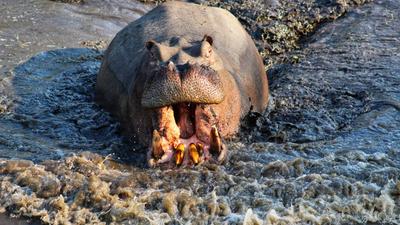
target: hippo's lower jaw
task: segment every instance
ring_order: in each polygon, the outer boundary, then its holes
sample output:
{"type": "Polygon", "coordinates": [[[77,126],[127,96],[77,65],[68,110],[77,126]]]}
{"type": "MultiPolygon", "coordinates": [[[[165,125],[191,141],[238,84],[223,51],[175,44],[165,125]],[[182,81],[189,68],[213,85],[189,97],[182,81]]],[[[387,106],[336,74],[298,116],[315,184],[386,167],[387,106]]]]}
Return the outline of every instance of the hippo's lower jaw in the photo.
{"type": "Polygon", "coordinates": [[[158,108],[153,111],[153,132],[151,142],[148,153],[148,163],[150,167],[161,166],[169,168],[179,166],[194,166],[207,161],[218,163],[222,163],[225,159],[227,155],[227,151],[226,147],[223,143],[218,131],[217,124],[218,120],[210,105],[190,103],[179,103],[172,105],[158,108]]]}

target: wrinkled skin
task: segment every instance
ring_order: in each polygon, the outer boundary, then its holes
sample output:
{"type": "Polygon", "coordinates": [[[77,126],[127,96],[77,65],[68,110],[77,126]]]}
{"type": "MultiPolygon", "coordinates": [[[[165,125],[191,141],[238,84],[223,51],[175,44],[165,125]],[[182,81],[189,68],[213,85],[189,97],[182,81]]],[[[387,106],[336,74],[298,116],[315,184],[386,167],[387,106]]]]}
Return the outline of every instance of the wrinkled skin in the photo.
{"type": "Polygon", "coordinates": [[[234,16],[222,9],[179,2],[169,2],[156,8],[118,33],[106,51],[96,85],[96,94],[98,102],[120,119],[128,135],[132,136],[140,143],[149,147],[148,156],[148,166],[193,166],[209,160],[219,163],[223,162],[227,154],[227,150],[221,139],[235,135],[238,131],[241,119],[250,111],[262,112],[268,103],[268,84],[262,61],[251,39],[234,16]]]}

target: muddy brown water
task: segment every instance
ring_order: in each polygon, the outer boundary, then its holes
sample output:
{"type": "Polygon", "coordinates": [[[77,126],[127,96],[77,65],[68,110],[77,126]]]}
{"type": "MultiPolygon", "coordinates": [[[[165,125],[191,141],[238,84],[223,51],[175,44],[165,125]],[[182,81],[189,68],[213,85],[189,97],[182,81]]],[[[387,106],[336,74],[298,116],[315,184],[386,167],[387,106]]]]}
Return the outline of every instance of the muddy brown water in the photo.
{"type": "MultiPolygon", "coordinates": [[[[298,58],[299,63],[274,65],[269,71],[273,103],[265,115],[250,115],[239,138],[227,141],[231,155],[224,166],[204,165],[193,169],[163,170],[144,168],[143,150],[119,134],[117,123],[93,102],[93,87],[102,56],[102,51],[82,47],[90,45],[95,47],[107,43],[120,28],[151,8],[131,1],[110,1],[103,8],[93,7],[97,1],[90,1],[85,5],[74,5],[41,1],[2,1],[0,7],[6,10],[1,14],[0,37],[1,64],[0,83],[0,205],[1,211],[37,218],[46,223],[65,224],[107,223],[150,224],[208,224],[400,224],[400,114],[393,106],[376,103],[383,100],[396,103],[400,100],[400,31],[400,4],[397,0],[377,1],[352,10],[336,21],[324,24],[312,35],[303,40],[301,49],[290,52],[288,57],[298,58]]],[[[16,223],[25,224],[25,219],[15,220],[1,215],[0,224],[16,223]]]]}

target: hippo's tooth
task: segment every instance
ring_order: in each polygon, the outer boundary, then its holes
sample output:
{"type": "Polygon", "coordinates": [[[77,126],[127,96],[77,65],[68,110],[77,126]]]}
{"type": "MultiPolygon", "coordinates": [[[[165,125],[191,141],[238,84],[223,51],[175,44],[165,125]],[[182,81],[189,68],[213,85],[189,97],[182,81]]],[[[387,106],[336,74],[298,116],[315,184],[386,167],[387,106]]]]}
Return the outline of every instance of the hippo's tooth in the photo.
{"type": "Polygon", "coordinates": [[[210,152],[215,154],[219,154],[221,152],[223,144],[221,138],[217,129],[216,126],[212,126],[210,133],[210,152]]]}
{"type": "Polygon", "coordinates": [[[178,166],[182,164],[184,156],[185,146],[183,143],[180,143],[175,149],[175,155],[176,165],[178,166]]]}
{"type": "Polygon", "coordinates": [[[196,143],[197,150],[201,158],[202,155],[203,157],[204,151],[204,145],[201,143],[196,143]]]}
{"type": "Polygon", "coordinates": [[[161,158],[164,153],[163,149],[162,148],[162,139],[158,131],[156,130],[153,131],[152,142],[152,157],[158,160],[159,159],[161,158]]]}
{"type": "Polygon", "coordinates": [[[197,165],[200,161],[200,155],[198,150],[195,144],[193,143],[192,142],[189,146],[189,153],[190,157],[195,165],[197,165]]]}

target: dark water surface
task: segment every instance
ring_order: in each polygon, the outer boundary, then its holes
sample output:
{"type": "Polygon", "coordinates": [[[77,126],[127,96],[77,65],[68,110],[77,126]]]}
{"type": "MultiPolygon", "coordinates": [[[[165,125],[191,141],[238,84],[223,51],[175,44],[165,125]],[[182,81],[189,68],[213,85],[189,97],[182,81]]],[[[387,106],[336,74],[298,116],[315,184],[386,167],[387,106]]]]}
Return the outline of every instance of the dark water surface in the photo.
{"type": "Polygon", "coordinates": [[[131,8],[121,3],[106,1],[116,9],[107,11],[108,17],[91,8],[91,1],[84,7],[39,1],[29,6],[16,1],[1,5],[8,12],[34,13],[33,20],[28,16],[14,19],[1,13],[0,18],[6,22],[0,30],[0,46],[3,71],[0,75],[0,178],[0,210],[40,218],[43,222],[82,224],[88,223],[175,224],[191,223],[254,224],[396,224],[400,223],[400,113],[393,107],[400,99],[400,1],[389,0],[375,2],[353,10],[334,22],[325,24],[312,35],[303,40],[301,49],[289,53],[289,57],[298,58],[299,63],[274,65],[269,72],[273,102],[267,116],[253,115],[247,121],[239,138],[228,141],[230,157],[225,166],[204,165],[194,169],[162,170],[143,168],[144,157],[140,149],[120,136],[117,123],[93,102],[95,78],[101,62],[102,52],[94,49],[80,48],[59,49],[40,53],[19,65],[14,65],[39,51],[63,47],[79,47],[103,39],[106,44],[119,28],[148,9],[140,4],[131,8]],[[48,13],[58,18],[35,27],[45,33],[66,25],[59,33],[50,32],[37,40],[29,39],[30,32],[25,23],[35,26],[32,21],[47,19],[48,13]],[[63,20],[62,13],[75,16],[63,20]]]}
{"type": "Polygon", "coordinates": [[[39,225],[42,223],[37,219],[35,220],[23,218],[11,218],[8,216],[4,214],[0,214],[0,225],[35,225],[39,225]]]}
{"type": "MultiPolygon", "coordinates": [[[[86,108],[96,107],[93,102],[86,104],[93,96],[93,74],[97,73],[100,62],[101,53],[88,49],[59,51],[55,53],[48,53],[44,52],[31,59],[28,64],[12,69],[18,63],[23,62],[39,52],[51,49],[82,47],[104,48],[117,32],[129,23],[145,13],[151,8],[135,1],[91,0],[82,5],[58,3],[45,0],[25,1],[0,1],[1,14],[0,18],[2,22],[0,30],[0,110],[3,119],[0,128],[0,150],[2,157],[14,157],[38,160],[57,157],[61,157],[72,149],[79,150],[93,147],[93,138],[82,136],[82,132],[90,136],[102,135],[99,133],[95,134],[88,130],[74,127],[74,124],[79,124],[89,129],[90,120],[96,120],[101,123],[102,118],[96,118],[97,112],[90,111],[85,112],[86,108]],[[72,76],[86,70],[87,76],[72,76]],[[13,114],[9,113],[9,108],[13,108],[13,114]],[[66,143],[61,140],[68,136],[66,143]],[[28,73],[36,77],[22,75],[28,73]],[[80,118],[84,113],[88,118],[80,118]],[[76,66],[80,59],[81,67],[76,66]],[[74,101],[78,99],[82,100],[87,102],[74,101]]],[[[104,149],[104,146],[97,146],[97,149],[104,149]]],[[[108,127],[106,120],[102,126],[108,127]]],[[[103,139],[109,139],[103,135],[103,139]]]]}

